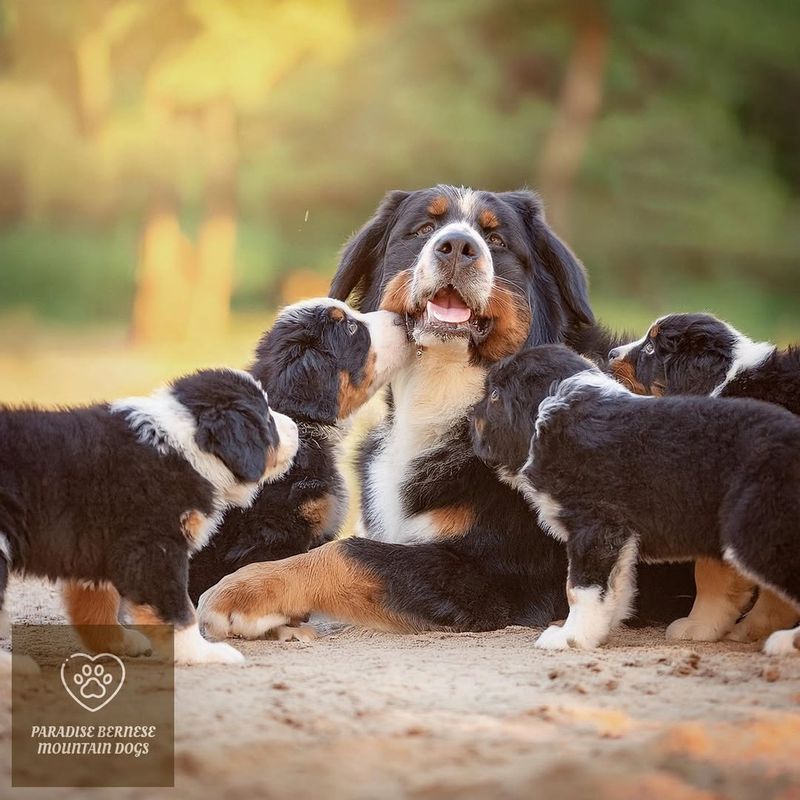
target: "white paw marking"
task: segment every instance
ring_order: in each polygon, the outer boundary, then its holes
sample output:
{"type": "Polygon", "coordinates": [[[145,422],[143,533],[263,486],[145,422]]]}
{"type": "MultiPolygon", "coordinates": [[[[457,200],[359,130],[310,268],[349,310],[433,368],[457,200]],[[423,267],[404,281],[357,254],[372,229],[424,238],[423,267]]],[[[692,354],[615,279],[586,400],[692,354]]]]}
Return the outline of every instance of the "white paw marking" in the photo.
{"type": "Polygon", "coordinates": [[[176,664],[190,665],[195,664],[237,664],[244,663],[244,657],[238,650],[224,643],[212,643],[204,639],[200,633],[198,626],[195,624],[185,629],[174,632],[174,659],[176,664]]]}
{"type": "Polygon", "coordinates": [[[800,652],[794,643],[800,632],[796,627],[795,629],[778,631],[771,634],[767,639],[763,647],[763,653],[770,655],[784,655],[791,654],[796,655],[800,652]]]}
{"type": "Polygon", "coordinates": [[[132,657],[144,655],[149,655],[153,649],[151,643],[147,637],[139,631],[125,628],[123,641],[122,652],[121,654],[132,657]]]}
{"type": "Polygon", "coordinates": [[[541,649],[554,650],[569,649],[570,645],[568,639],[568,634],[564,627],[552,625],[543,632],[536,641],[534,647],[541,649]]]}

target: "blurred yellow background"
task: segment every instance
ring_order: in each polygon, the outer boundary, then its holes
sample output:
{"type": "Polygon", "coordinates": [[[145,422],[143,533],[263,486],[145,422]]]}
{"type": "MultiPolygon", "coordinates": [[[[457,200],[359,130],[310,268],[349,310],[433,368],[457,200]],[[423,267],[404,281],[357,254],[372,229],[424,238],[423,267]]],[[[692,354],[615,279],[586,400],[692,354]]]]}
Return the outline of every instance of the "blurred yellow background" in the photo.
{"type": "Polygon", "coordinates": [[[755,337],[785,342],[800,339],[800,7],[795,1],[649,4],[630,0],[157,0],[0,0],[0,401],[76,402],[141,392],[180,372],[209,364],[243,364],[280,303],[325,292],[343,240],[365,220],[386,190],[446,182],[499,190],[529,185],[542,191],[551,221],[588,265],[598,317],[611,326],[639,330],[654,316],[672,310],[713,310],[755,337]]]}

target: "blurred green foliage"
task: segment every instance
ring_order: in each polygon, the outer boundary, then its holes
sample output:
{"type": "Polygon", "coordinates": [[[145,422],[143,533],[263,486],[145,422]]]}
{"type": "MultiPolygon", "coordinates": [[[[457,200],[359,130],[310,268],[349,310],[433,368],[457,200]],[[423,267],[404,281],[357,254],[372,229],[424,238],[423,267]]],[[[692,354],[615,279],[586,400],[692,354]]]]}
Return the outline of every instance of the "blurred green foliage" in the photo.
{"type": "Polygon", "coordinates": [[[576,23],[589,5],[608,24],[609,56],[602,77],[602,97],[569,198],[568,240],[589,268],[599,313],[620,328],[672,309],[710,309],[758,336],[800,338],[800,6],[793,0],[724,3],[558,0],[391,0],[230,2],[128,0],[3,0],[0,22],[0,310],[27,307],[46,319],[127,321],[135,288],[138,233],[153,194],[174,196],[187,230],[198,223],[213,178],[208,140],[200,118],[209,85],[229,94],[236,107],[235,195],[238,218],[234,308],[258,308],[279,302],[282,276],[299,267],[331,274],[341,242],[366,219],[386,189],[447,182],[497,190],[536,185],[543,145],[553,122],[575,42],[576,23]],[[310,14],[323,14],[313,37],[301,22],[310,14]],[[233,59],[238,40],[250,60],[233,59]]]}

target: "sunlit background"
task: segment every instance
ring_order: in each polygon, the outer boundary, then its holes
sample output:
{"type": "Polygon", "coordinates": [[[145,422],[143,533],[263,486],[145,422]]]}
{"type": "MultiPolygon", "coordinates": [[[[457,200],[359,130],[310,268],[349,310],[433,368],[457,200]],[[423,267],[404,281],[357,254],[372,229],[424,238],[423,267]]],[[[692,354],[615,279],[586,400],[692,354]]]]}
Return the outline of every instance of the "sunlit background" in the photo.
{"type": "Polygon", "coordinates": [[[541,190],[555,226],[589,267],[597,316],[613,326],[639,329],[655,315],[672,310],[708,309],[724,316],[752,335],[784,342],[800,339],[800,6],[795,0],[649,3],[636,0],[386,0],[1,0],[0,5],[0,401],[73,402],[147,390],[173,374],[207,363],[245,364],[256,338],[281,303],[325,292],[343,240],[365,220],[386,190],[447,182],[494,190],[532,186],[541,190]]]}

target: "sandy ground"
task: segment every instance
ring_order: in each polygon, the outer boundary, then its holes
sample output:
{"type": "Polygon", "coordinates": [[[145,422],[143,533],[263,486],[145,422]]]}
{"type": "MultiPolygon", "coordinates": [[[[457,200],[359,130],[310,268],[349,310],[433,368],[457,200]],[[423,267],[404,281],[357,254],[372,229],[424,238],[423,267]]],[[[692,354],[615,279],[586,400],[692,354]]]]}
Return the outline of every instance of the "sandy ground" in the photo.
{"type": "MultiPolygon", "coordinates": [[[[10,790],[10,726],[7,700],[0,718],[0,796],[151,798],[347,798],[592,798],[744,798],[800,800],[800,658],[766,659],[753,646],[698,644],[692,647],[665,645],[662,629],[624,630],[599,652],[550,653],[533,650],[536,630],[517,628],[486,634],[388,635],[328,623],[313,643],[235,642],[249,660],[245,667],[180,667],[176,675],[176,789],[10,790]]],[[[64,621],[55,588],[31,581],[11,587],[10,608],[15,623],[64,621]]]]}

